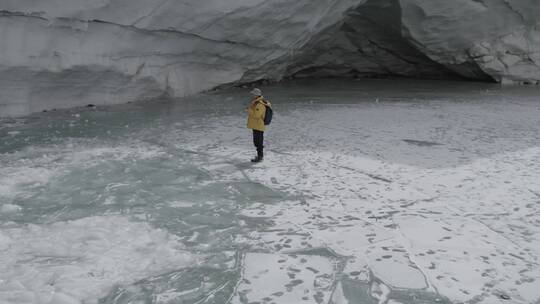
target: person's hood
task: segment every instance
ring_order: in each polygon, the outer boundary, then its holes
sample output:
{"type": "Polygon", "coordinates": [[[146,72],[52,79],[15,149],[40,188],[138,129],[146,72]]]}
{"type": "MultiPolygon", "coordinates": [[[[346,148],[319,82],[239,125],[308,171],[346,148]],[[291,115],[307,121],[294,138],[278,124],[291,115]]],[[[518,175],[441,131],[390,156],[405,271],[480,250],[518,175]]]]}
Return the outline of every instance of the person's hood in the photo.
{"type": "Polygon", "coordinates": [[[262,91],[260,89],[256,88],[255,88],[251,90],[250,93],[251,94],[254,96],[262,96],[262,91]]]}

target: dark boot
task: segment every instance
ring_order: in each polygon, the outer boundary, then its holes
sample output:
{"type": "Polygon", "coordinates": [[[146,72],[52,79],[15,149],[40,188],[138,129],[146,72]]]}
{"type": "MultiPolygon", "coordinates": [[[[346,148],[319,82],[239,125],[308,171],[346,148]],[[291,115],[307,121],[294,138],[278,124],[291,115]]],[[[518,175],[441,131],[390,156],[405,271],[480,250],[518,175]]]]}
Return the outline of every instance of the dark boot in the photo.
{"type": "Polygon", "coordinates": [[[257,156],[250,161],[255,163],[263,161],[264,155],[263,150],[262,148],[258,148],[257,151],[257,156]]]}

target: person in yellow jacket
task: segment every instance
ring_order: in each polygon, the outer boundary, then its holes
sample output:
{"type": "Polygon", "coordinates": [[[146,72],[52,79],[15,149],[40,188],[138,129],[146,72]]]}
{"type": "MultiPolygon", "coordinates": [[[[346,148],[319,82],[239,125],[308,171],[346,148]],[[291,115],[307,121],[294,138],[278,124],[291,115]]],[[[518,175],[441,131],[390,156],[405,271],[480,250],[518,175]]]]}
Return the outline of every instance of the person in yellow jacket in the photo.
{"type": "Polygon", "coordinates": [[[253,131],[253,143],[256,148],[257,152],[257,156],[250,161],[254,162],[261,162],[264,157],[264,134],[266,127],[264,121],[266,113],[266,106],[271,106],[269,102],[265,100],[260,89],[254,88],[250,93],[253,97],[250,104],[248,108],[248,117],[247,128],[252,129],[253,131]]]}

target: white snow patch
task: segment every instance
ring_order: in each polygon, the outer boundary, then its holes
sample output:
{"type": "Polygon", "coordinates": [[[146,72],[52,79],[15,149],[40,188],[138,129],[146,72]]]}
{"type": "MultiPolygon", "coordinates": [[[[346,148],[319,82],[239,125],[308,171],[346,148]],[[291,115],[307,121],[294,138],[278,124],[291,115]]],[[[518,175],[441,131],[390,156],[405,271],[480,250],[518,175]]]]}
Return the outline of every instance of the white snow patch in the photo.
{"type": "Polygon", "coordinates": [[[6,214],[10,214],[19,212],[23,209],[20,206],[12,204],[3,204],[0,208],[0,213],[6,214]]]}
{"type": "Polygon", "coordinates": [[[162,230],[153,228],[146,223],[134,222],[120,216],[102,216],[44,225],[29,225],[18,227],[5,227],[0,229],[0,302],[15,303],[65,303],[94,302],[106,295],[115,285],[127,285],[144,278],[191,265],[195,262],[195,258],[184,250],[184,246],[177,237],[162,230]]]}
{"type": "Polygon", "coordinates": [[[367,254],[369,261],[369,266],[374,275],[391,287],[405,289],[425,289],[428,287],[427,280],[423,274],[414,263],[411,262],[405,249],[399,247],[399,245],[395,244],[395,240],[391,240],[388,244],[374,247],[368,250],[367,254]]]}
{"type": "Polygon", "coordinates": [[[196,203],[183,201],[173,201],[168,203],[169,205],[170,206],[176,208],[190,208],[196,205],[196,203]]]}
{"type": "Polygon", "coordinates": [[[243,278],[231,303],[249,303],[253,302],[268,303],[272,302],[279,303],[327,303],[331,295],[331,287],[334,280],[334,268],[330,260],[320,256],[268,254],[260,253],[248,253],[245,258],[243,278]]]}

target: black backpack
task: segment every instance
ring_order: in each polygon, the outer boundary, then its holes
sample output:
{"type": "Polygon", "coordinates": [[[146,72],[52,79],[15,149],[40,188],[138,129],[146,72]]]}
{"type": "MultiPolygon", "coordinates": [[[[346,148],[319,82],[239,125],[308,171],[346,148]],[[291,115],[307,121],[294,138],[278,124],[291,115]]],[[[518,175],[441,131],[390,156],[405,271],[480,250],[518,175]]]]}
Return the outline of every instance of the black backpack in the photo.
{"type": "Polygon", "coordinates": [[[270,125],[271,122],[273,117],[273,110],[270,105],[266,102],[262,103],[264,104],[266,109],[265,113],[264,122],[265,125],[270,125]]]}

